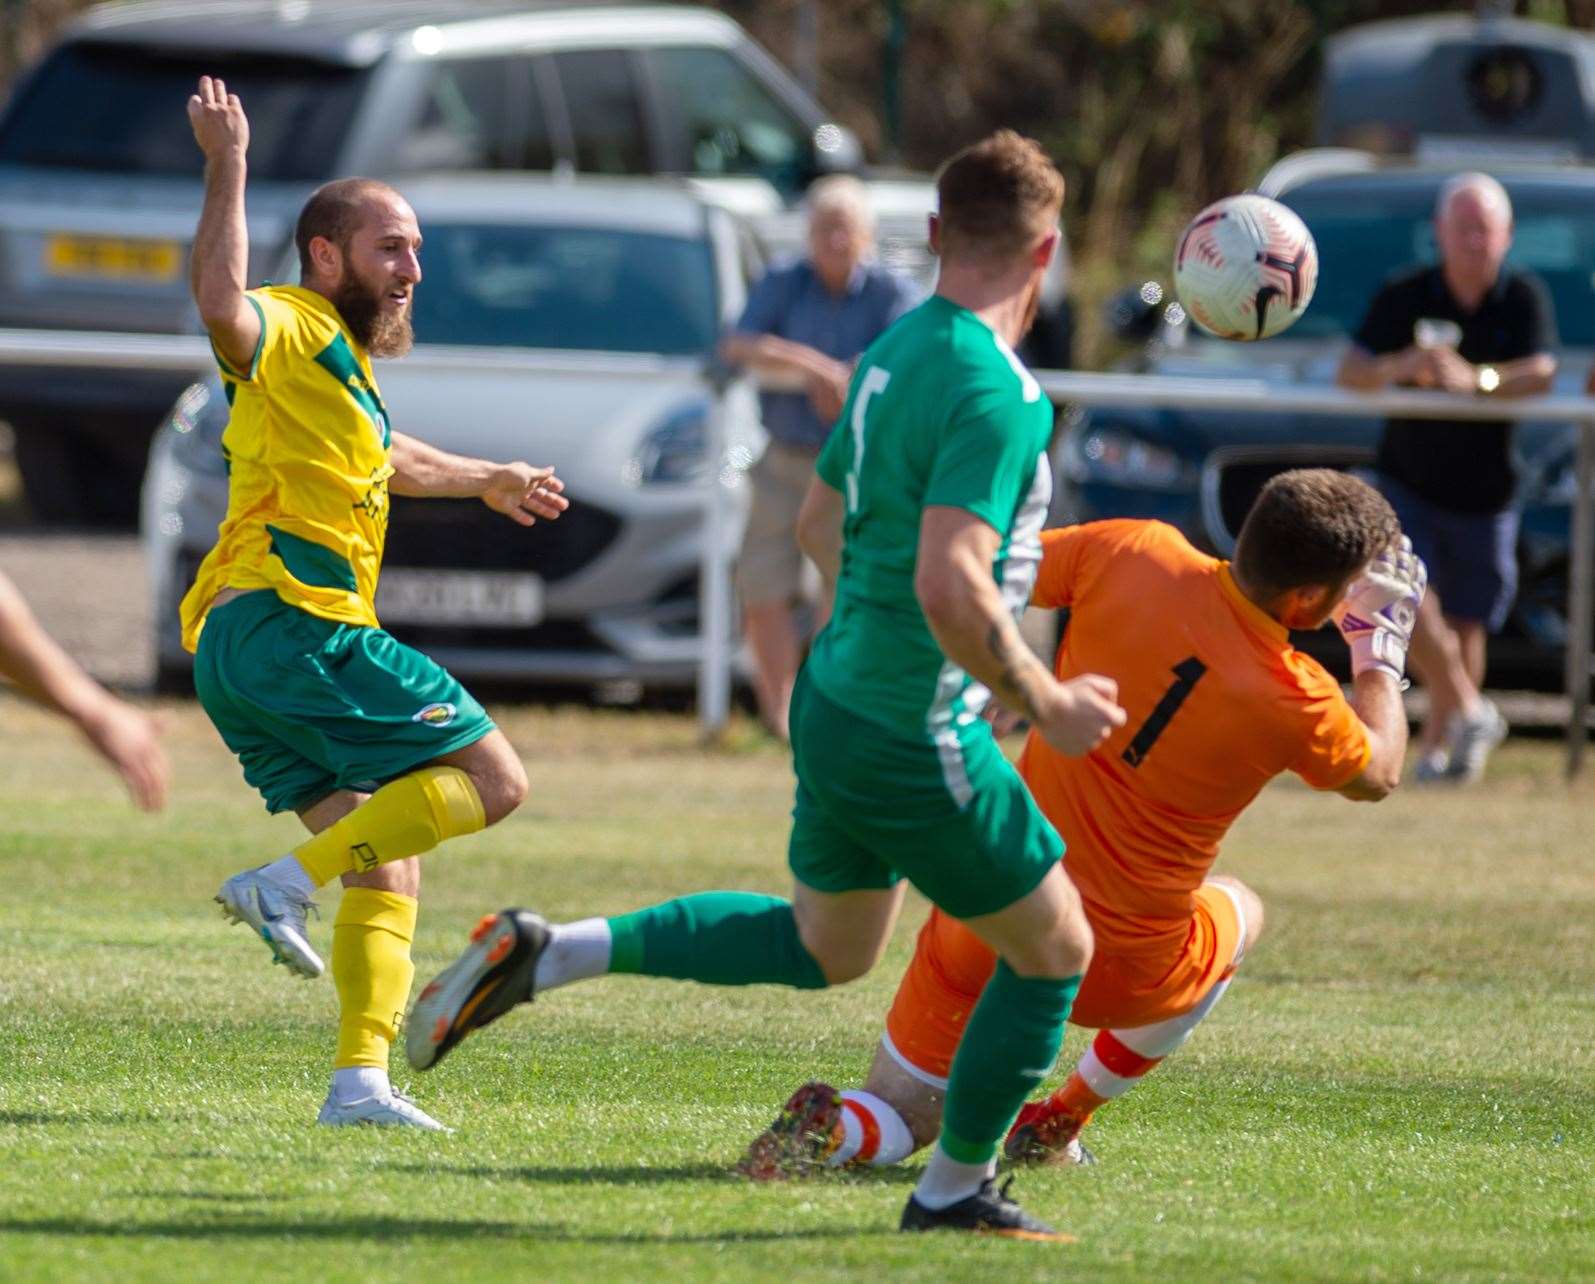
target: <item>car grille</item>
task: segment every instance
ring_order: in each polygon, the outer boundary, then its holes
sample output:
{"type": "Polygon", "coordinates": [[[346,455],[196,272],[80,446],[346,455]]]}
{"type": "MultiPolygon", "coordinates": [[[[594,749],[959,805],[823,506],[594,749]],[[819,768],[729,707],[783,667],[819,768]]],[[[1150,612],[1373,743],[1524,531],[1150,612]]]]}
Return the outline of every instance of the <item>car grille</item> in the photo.
{"type": "Polygon", "coordinates": [[[522,527],[476,500],[448,500],[393,497],[383,565],[428,569],[531,570],[550,583],[571,577],[597,559],[616,539],[623,523],[616,514],[586,501],[576,502],[556,521],[522,527]]]}
{"type": "Polygon", "coordinates": [[[1210,543],[1223,557],[1232,554],[1242,522],[1265,485],[1277,474],[1296,468],[1327,467],[1347,471],[1372,465],[1373,452],[1359,447],[1307,446],[1286,448],[1241,448],[1213,452],[1205,466],[1202,479],[1203,520],[1210,543]]]}

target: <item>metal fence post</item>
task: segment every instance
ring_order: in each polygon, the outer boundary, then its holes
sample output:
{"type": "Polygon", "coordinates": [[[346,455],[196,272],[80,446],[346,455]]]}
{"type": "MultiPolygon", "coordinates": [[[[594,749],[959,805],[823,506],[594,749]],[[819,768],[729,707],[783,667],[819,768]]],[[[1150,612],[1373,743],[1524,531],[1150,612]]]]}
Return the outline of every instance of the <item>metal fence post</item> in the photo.
{"type": "Polygon", "coordinates": [[[731,676],[731,599],[730,566],[727,548],[729,491],[724,476],[727,467],[726,390],[723,384],[711,383],[710,409],[706,424],[706,452],[710,467],[704,491],[703,547],[700,566],[700,659],[697,694],[700,731],[706,741],[720,736],[729,719],[731,676]]]}
{"type": "Polygon", "coordinates": [[[1590,702],[1591,653],[1595,630],[1595,542],[1595,420],[1583,420],[1579,422],[1575,472],[1576,488],[1571,521],[1565,676],[1570,709],[1566,743],[1566,777],[1571,782],[1581,770],[1587,744],[1586,718],[1590,702]]]}

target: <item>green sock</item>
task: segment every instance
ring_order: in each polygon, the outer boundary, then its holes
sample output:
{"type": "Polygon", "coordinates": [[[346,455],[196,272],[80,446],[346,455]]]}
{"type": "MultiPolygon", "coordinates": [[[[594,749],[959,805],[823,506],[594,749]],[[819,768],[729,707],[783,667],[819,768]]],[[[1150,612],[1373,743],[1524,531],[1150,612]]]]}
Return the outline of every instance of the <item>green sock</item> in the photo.
{"type": "Polygon", "coordinates": [[[953,1062],[944,1109],[940,1145],[950,1158],[971,1165],[991,1160],[1030,1091],[1040,1085],[1055,1064],[1062,1041],[1063,1028],[1082,979],[1021,978],[1000,960],[972,1013],[953,1062]]]}
{"type": "Polygon", "coordinates": [[[709,892],[685,896],[608,920],[612,936],[610,972],[693,980],[714,985],[780,984],[802,989],[821,989],[828,985],[820,968],[799,938],[792,903],[779,898],[740,892],[709,892]]]}

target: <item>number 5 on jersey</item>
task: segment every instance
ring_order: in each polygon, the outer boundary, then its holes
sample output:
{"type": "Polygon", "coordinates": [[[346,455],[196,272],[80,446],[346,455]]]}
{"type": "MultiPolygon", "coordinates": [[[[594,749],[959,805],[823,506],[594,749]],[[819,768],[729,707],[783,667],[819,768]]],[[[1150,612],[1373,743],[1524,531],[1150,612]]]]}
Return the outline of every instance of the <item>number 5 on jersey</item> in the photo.
{"type": "Polygon", "coordinates": [[[854,447],[852,465],[846,477],[847,509],[850,516],[859,511],[859,477],[863,463],[868,405],[872,397],[886,388],[891,377],[890,372],[878,366],[871,366],[864,372],[854,398],[850,423],[854,447]]]}

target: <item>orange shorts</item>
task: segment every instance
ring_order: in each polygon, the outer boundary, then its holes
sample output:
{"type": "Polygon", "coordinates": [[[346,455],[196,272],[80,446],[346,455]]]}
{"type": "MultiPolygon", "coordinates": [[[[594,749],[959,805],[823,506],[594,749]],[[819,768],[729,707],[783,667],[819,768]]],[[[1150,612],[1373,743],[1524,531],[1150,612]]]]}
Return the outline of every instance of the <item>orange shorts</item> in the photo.
{"type": "MultiPolygon", "coordinates": [[[[1244,948],[1245,929],[1239,902],[1220,884],[1204,883],[1197,891],[1189,935],[1178,953],[1143,956],[1095,954],[1071,1011],[1070,1023],[1087,1028],[1135,1028],[1177,1016],[1195,1008],[1213,985],[1233,970],[1244,948]]],[[[944,1086],[960,1039],[971,1012],[995,966],[995,954],[964,925],[934,909],[917,939],[915,952],[887,1016],[884,1043],[889,1054],[909,1073],[936,1086],[944,1086]]]]}

